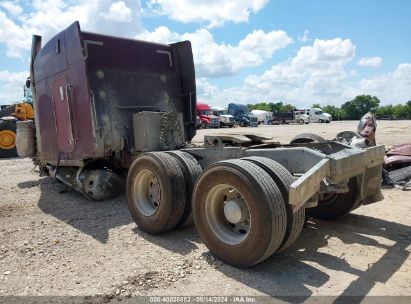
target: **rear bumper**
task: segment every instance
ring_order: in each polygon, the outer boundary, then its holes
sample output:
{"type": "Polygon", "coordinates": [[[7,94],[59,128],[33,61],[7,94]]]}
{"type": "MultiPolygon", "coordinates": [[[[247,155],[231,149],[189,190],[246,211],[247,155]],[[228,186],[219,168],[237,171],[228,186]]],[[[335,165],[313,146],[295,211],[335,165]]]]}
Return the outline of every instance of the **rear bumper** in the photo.
{"type": "Polygon", "coordinates": [[[337,184],[346,183],[351,177],[356,177],[359,184],[358,203],[370,203],[382,200],[381,187],[382,166],[385,153],[385,146],[379,146],[371,147],[363,150],[344,145],[336,142],[327,142],[319,144],[305,144],[299,147],[297,146],[272,149],[251,149],[245,152],[247,156],[263,156],[274,160],[282,164],[294,175],[302,175],[290,186],[289,197],[289,204],[293,205],[293,210],[297,211],[300,208],[311,198],[319,194],[321,188],[321,184],[325,181],[330,184],[337,184]],[[324,151],[330,148],[330,151],[324,151]]]}
{"type": "Polygon", "coordinates": [[[211,128],[216,128],[220,127],[220,123],[219,122],[217,123],[208,123],[206,126],[206,127],[211,128]]]}
{"type": "Polygon", "coordinates": [[[235,124],[234,120],[233,122],[221,122],[221,125],[226,126],[234,126],[235,124]]]}
{"type": "Polygon", "coordinates": [[[345,149],[333,154],[329,155],[324,159],[321,160],[290,186],[289,203],[295,206],[297,210],[311,197],[318,193],[321,183],[324,179],[329,183],[334,184],[343,183],[353,177],[357,177],[359,191],[357,199],[358,203],[369,204],[382,200],[383,198],[381,191],[382,165],[384,160],[385,150],[385,146],[378,146],[368,148],[364,150],[354,149],[345,149]]]}

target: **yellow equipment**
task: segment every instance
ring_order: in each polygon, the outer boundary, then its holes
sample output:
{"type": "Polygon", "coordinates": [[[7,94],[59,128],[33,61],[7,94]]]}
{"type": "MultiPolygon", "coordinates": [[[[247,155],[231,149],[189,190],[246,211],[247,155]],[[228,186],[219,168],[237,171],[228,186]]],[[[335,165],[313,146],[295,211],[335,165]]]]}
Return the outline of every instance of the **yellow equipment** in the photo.
{"type": "Polygon", "coordinates": [[[16,105],[15,106],[15,112],[11,114],[19,120],[35,119],[34,118],[34,111],[32,105],[28,103],[23,102],[16,105]]]}
{"type": "Polygon", "coordinates": [[[29,103],[23,102],[17,104],[6,107],[0,111],[0,158],[4,158],[17,157],[16,142],[16,124],[17,120],[21,121],[29,119],[34,119],[34,111],[32,105],[29,103]]]}

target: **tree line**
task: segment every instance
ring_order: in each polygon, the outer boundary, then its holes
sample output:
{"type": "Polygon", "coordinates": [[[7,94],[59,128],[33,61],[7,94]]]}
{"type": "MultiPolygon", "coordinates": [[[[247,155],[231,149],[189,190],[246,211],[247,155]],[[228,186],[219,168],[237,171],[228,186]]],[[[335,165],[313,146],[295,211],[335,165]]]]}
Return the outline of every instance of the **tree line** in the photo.
{"type": "MultiPolygon", "coordinates": [[[[314,108],[320,108],[325,112],[331,114],[334,120],[358,120],[365,114],[368,112],[372,112],[380,119],[411,119],[411,99],[406,104],[388,105],[380,106],[380,101],[377,96],[365,95],[360,95],[351,100],[346,102],[340,106],[328,105],[320,105],[319,103],[315,103],[311,106],[314,108]]],[[[247,105],[253,110],[262,110],[270,112],[289,112],[296,108],[294,105],[280,102],[275,103],[271,103],[262,102],[264,103],[251,104],[247,105]]]]}

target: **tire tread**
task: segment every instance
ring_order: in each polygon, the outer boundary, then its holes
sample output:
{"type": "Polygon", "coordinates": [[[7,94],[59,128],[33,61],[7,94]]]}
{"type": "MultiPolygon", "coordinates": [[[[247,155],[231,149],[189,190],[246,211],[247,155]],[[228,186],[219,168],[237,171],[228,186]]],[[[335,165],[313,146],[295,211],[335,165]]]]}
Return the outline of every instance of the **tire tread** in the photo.
{"type": "Polygon", "coordinates": [[[285,235],[282,243],[280,247],[277,251],[283,251],[294,243],[298,238],[303,228],[305,220],[305,208],[301,208],[295,213],[293,213],[292,206],[288,204],[289,190],[290,186],[295,180],[292,174],[282,165],[274,160],[263,157],[256,156],[254,157],[250,157],[242,158],[248,161],[252,162],[256,164],[266,171],[274,181],[275,181],[283,195],[285,205],[287,212],[287,227],[285,235]]]}

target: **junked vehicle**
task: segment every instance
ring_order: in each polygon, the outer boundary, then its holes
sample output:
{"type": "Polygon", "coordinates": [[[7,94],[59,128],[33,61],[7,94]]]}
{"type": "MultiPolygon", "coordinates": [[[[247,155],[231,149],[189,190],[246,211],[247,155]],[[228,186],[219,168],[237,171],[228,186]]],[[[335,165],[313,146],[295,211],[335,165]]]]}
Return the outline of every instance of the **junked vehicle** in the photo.
{"type": "Polygon", "coordinates": [[[128,207],[133,218],[140,229],[153,234],[161,233],[186,224],[192,219],[201,238],[210,251],[227,263],[241,267],[254,265],[287,248],[298,238],[303,226],[306,211],[318,218],[333,219],[348,213],[363,204],[373,203],[382,199],[380,179],[385,148],[380,146],[359,149],[335,141],[313,142],[297,142],[290,144],[266,143],[262,137],[251,135],[217,135],[204,137],[204,146],[194,147],[188,144],[196,133],[196,92],[193,56],[189,40],[168,45],[113,37],[81,31],[79,23],[75,22],[65,30],[53,37],[43,47],[39,36],[33,36],[31,74],[33,85],[35,116],[35,145],[30,154],[42,171],[94,200],[103,200],[117,195],[122,185],[126,186],[128,207]],[[125,182],[121,172],[128,172],[125,182]]]}

